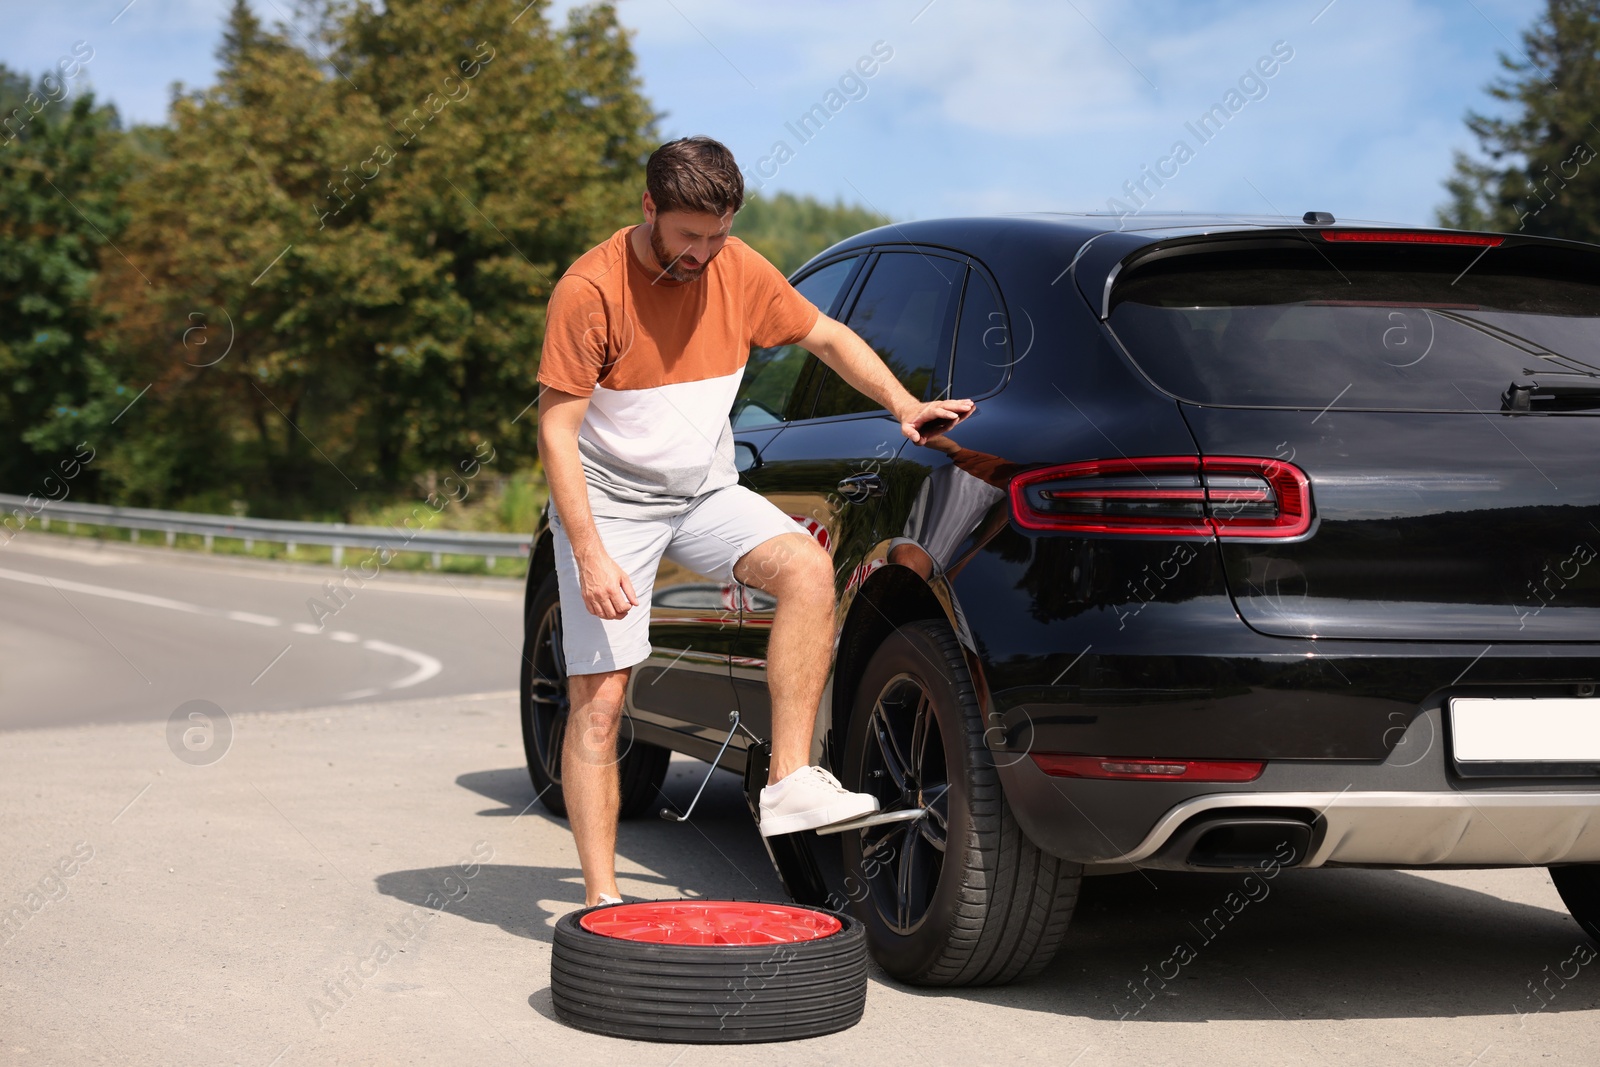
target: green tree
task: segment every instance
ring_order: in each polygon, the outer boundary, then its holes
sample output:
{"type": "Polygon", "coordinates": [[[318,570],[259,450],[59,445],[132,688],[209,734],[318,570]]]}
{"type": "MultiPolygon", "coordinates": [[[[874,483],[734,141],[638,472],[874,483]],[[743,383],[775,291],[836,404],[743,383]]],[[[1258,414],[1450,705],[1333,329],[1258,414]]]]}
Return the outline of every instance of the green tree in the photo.
{"type": "Polygon", "coordinates": [[[373,322],[368,366],[394,410],[372,427],[383,435],[402,417],[410,433],[376,440],[383,467],[398,463],[398,447],[430,467],[447,465],[486,435],[531,459],[534,452],[537,355],[543,339],[545,299],[569,262],[636,214],[645,158],[654,146],[654,113],[641,93],[629,40],[610,3],[575,9],[561,31],[547,23],[547,3],[467,2],[445,8],[420,0],[387,3],[381,14],[364,3],[357,8],[338,56],[351,79],[372,97],[394,132],[395,164],[376,197],[383,224],[429,272],[414,295],[373,322]]]}
{"type": "Polygon", "coordinates": [[[1451,199],[1437,212],[1440,224],[1460,228],[1520,232],[1600,242],[1600,166],[1595,165],[1600,136],[1600,0],[1548,0],[1545,12],[1522,36],[1522,54],[1499,56],[1507,75],[1486,87],[1490,97],[1507,106],[1501,118],[1470,111],[1466,121],[1485,159],[1457,153],[1453,175],[1445,184],[1451,199]]]}
{"type": "Polygon", "coordinates": [[[830,205],[809,196],[801,197],[784,191],[771,196],[751,195],[737,216],[733,231],[787,274],[830,245],[864,230],[888,224],[890,220],[868,209],[838,201],[830,205]]]}
{"type": "MultiPolygon", "coordinates": [[[[115,388],[90,339],[100,319],[91,297],[102,252],[109,255],[127,217],[115,200],[129,163],[120,145],[120,123],[113,107],[97,104],[91,92],[69,97],[59,73],[43,76],[36,82],[0,66],[0,115],[8,118],[0,138],[0,330],[0,488],[19,493],[37,492],[56,460],[73,451],[74,443],[92,436],[91,449],[98,452],[105,444],[102,432],[120,408],[103,413],[93,397],[98,381],[115,397],[115,388]]],[[[76,488],[90,488],[97,473],[92,467],[76,488]]]]}
{"type": "Polygon", "coordinates": [[[14,132],[12,128],[3,125],[3,120],[9,118],[15,123],[21,118],[15,114],[17,109],[25,106],[27,95],[35,89],[28,76],[0,64],[0,140],[9,141],[14,132]]]}
{"type": "Polygon", "coordinates": [[[355,376],[338,349],[340,303],[354,310],[367,292],[351,259],[372,248],[369,232],[336,248],[317,248],[308,208],[351,139],[383,129],[371,109],[341,99],[316,60],[284,33],[265,33],[242,0],[236,0],[218,56],[223,62],[215,88],[176,97],[166,126],[152,132],[157,154],[125,190],[127,264],[107,263],[100,298],[115,324],[103,341],[125,379],[152,387],[127,421],[127,442],[104,465],[119,498],[140,503],[196,502],[215,506],[218,497],[253,496],[292,511],[331,499],[336,481],[346,491],[358,482],[344,468],[352,459],[343,432],[355,376]]]}
{"type": "Polygon", "coordinates": [[[629,41],[609,4],[575,10],[561,30],[549,24],[543,3],[466,0],[445,7],[422,0],[302,4],[297,22],[269,32],[236,0],[219,53],[222,65],[216,87],[177,98],[155,162],[126,191],[132,221],[124,248],[139,271],[107,269],[104,300],[116,312],[118,352],[125,377],[155,383],[138,413],[143,460],[120,471],[125,496],[199,504],[250,485],[260,512],[348,512],[357,492],[390,495],[429,472],[449,469],[486,438],[513,457],[533,455],[537,360],[548,288],[572,259],[630,217],[652,139],[652,113],[639,91],[629,41]]]}

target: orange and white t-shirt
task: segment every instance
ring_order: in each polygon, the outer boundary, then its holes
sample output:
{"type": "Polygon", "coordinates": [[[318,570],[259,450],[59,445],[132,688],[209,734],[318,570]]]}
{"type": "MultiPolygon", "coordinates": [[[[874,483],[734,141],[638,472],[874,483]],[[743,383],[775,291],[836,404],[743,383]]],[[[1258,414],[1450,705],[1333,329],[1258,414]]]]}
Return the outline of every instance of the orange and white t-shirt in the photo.
{"type": "Polygon", "coordinates": [[[577,437],[593,514],[624,517],[667,517],[681,512],[693,498],[737,482],[729,415],[751,348],[792,344],[810,333],[820,314],[771,263],[737,238],[730,237],[699,278],[681,283],[646,268],[631,250],[628,226],[578,259],[558,281],[550,296],[538,382],[558,390],[591,398],[577,437]]]}

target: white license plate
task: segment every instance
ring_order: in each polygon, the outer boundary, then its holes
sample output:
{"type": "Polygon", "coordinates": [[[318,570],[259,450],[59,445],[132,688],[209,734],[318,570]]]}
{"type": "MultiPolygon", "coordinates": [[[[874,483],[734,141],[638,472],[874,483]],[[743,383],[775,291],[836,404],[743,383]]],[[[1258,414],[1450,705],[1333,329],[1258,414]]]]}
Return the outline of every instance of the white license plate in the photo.
{"type": "Polygon", "coordinates": [[[1600,699],[1472,697],[1450,699],[1454,757],[1458,762],[1542,762],[1563,763],[1600,761],[1600,699]]]}

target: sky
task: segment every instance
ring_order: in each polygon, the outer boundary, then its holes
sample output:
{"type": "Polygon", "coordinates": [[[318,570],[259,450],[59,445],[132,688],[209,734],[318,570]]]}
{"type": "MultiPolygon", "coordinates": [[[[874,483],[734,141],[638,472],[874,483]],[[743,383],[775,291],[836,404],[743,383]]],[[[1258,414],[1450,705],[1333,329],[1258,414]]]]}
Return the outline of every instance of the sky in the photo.
{"type": "MultiPolygon", "coordinates": [[[[1341,217],[1427,225],[1442,202],[1454,151],[1474,147],[1462,119],[1468,109],[1495,110],[1483,87],[1500,74],[1498,54],[1521,49],[1520,34],[1546,6],[1541,0],[913,0],[620,0],[620,18],[631,31],[644,91],[660,113],[663,138],[704,132],[732,147],[752,189],[793,192],[865,205],[899,220],[1018,211],[1207,211],[1290,214],[1319,209],[1341,217]]],[[[73,85],[114,101],[127,122],[163,122],[174,81],[194,89],[212,84],[226,0],[1,0],[0,63],[38,75],[87,45],[94,53],[73,85]]],[[[292,0],[250,0],[268,25],[288,17],[292,0]]],[[[560,21],[571,0],[554,0],[551,18],[560,21]]]]}

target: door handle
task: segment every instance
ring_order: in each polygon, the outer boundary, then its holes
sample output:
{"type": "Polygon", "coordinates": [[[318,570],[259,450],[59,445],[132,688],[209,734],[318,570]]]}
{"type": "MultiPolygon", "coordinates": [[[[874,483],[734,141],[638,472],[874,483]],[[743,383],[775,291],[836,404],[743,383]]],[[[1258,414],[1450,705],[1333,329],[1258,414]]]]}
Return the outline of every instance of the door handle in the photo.
{"type": "Polygon", "coordinates": [[[869,498],[882,496],[885,491],[883,480],[877,473],[863,473],[842,478],[837,484],[838,491],[850,503],[865,503],[869,498]]]}

